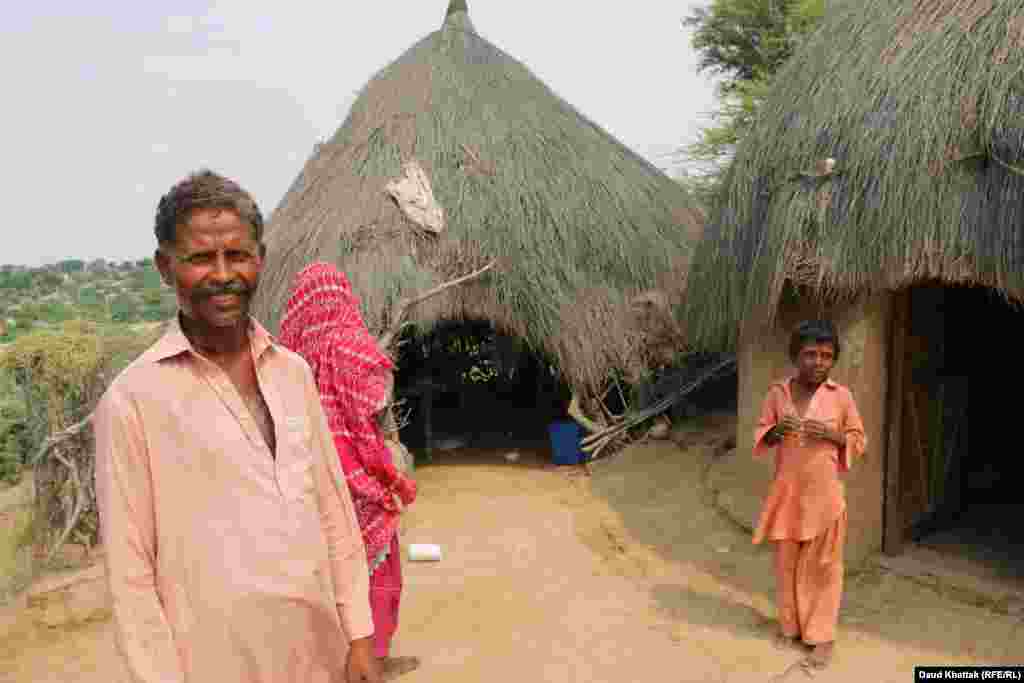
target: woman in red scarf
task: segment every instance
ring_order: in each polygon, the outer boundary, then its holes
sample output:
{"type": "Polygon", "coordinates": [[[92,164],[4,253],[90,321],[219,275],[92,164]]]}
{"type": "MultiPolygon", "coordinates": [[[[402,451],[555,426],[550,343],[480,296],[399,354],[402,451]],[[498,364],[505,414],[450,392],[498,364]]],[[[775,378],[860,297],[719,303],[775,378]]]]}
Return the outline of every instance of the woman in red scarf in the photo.
{"type": "Polygon", "coordinates": [[[280,342],[303,357],[312,369],[351,494],[367,552],[370,575],[370,598],[375,626],[374,643],[386,681],[418,667],[419,659],[412,657],[390,658],[390,643],[397,626],[402,583],[399,544],[397,532],[400,509],[394,497],[398,496],[407,507],[416,497],[415,483],[396,469],[376,417],[388,404],[393,382],[393,362],[380,348],[362,320],[358,301],[343,273],[328,263],[315,263],[302,270],[297,276],[281,327],[280,342]]]}

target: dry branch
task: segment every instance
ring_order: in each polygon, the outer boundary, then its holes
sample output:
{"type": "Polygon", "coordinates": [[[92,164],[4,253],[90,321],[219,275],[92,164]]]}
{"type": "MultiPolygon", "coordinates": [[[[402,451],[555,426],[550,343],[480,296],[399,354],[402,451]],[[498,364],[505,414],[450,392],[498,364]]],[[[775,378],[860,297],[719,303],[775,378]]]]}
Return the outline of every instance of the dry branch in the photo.
{"type": "Polygon", "coordinates": [[[705,383],[726,371],[735,367],[736,359],[730,356],[720,361],[704,371],[696,378],[677,391],[665,397],[648,408],[641,411],[604,430],[584,438],[581,442],[582,451],[592,454],[591,460],[616,438],[650,418],[659,415],[705,383]]]}
{"type": "Polygon", "coordinates": [[[30,464],[35,464],[39,463],[49,450],[69,439],[81,433],[86,427],[90,425],[93,418],[93,414],[91,414],[79,422],[61,431],[51,435],[42,443],[35,456],[31,459],[30,464]]]}
{"type": "Polygon", "coordinates": [[[386,350],[405,326],[405,319],[410,308],[450,288],[476,278],[492,268],[497,262],[493,260],[485,266],[468,274],[447,282],[414,297],[404,300],[399,304],[387,330],[378,339],[380,347],[386,350]]]}
{"type": "Polygon", "coordinates": [[[75,499],[74,507],[66,522],[61,534],[50,551],[47,561],[52,561],[57,555],[74,530],[85,507],[86,496],[78,470],[74,463],[72,458],[65,458],[57,448],[54,452],[54,457],[69,470],[72,480],[75,499]]]}

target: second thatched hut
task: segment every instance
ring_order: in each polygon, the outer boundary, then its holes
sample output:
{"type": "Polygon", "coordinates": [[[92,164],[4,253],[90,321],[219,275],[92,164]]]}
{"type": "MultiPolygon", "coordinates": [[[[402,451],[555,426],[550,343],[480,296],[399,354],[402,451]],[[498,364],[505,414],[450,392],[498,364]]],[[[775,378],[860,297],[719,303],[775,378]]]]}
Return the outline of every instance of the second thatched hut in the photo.
{"type": "Polygon", "coordinates": [[[452,0],[440,29],[429,34],[368,82],[335,136],[317,148],[274,213],[267,235],[268,258],[254,313],[275,330],[296,272],[314,260],[335,262],[351,279],[370,329],[378,334],[389,327],[398,303],[493,261],[495,267],[480,277],[411,309],[416,334],[424,334],[443,321],[483,321],[549,360],[573,390],[596,392],[616,370],[637,373],[654,363],[651,349],[678,349],[681,335],[668,311],[681,300],[691,247],[701,234],[703,216],[681,186],[562,100],[523,65],[482,38],[470,20],[465,0],[452,0]]]}
{"type": "Polygon", "coordinates": [[[740,515],[752,519],[770,472],[749,462],[753,425],[769,382],[787,372],[786,339],[793,324],[803,317],[826,315],[836,319],[846,343],[836,377],[851,387],[862,408],[870,441],[868,456],[847,481],[853,556],[864,557],[882,546],[891,553],[942,530],[951,539],[957,526],[1006,530],[1002,512],[984,522],[984,503],[1007,504],[1019,498],[997,482],[1012,481],[1004,455],[1011,434],[998,426],[1019,422],[998,390],[1024,379],[1024,363],[1015,352],[1002,353],[1004,333],[1024,320],[1014,308],[1024,297],[1024,3],[977,0],[875,0],[832,5],[822,27],[784,69],[757,125],[740,148],[690,274],[690,287],[702,296],[688,305],[687,332],[699,346],[739,348],[739,457],[722,487],[740,515]]]}

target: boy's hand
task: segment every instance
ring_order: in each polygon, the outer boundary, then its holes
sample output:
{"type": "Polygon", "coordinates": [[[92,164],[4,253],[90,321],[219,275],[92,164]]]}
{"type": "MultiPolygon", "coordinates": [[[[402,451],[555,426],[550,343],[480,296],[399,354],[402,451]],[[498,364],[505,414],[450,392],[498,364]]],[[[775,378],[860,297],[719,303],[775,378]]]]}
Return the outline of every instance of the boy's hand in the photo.
{"type": "Polygon", "coordinates": [[[787,436],[787,434],[799,432],[803,429],[803,425],[799,419],[791,415],[784,415],[775,428],[776,434],[781,437],[787,436]]]}
{"type": "Polygon", "coordinates": [[[807,436],[811,438],[832,443],[840,447],[845,446],[845,437],[838,430],[834,429],[825,423],[815,420],[807,420],[804,424],[804,431],[807,436]]]}

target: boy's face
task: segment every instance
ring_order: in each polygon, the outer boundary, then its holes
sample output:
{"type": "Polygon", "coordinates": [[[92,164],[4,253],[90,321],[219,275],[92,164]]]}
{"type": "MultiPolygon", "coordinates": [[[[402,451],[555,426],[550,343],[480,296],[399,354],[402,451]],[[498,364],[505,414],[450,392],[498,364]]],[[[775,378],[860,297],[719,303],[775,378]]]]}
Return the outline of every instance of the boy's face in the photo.
{"type": "Polygon", "coordinates": [[[819,385],[827,380],[835,362],[834,346],[831,342],[806,344],[801,348],[796,359],[796,367],[800,381],[805,384],[812,385],[819,385]]]}

